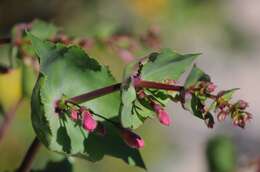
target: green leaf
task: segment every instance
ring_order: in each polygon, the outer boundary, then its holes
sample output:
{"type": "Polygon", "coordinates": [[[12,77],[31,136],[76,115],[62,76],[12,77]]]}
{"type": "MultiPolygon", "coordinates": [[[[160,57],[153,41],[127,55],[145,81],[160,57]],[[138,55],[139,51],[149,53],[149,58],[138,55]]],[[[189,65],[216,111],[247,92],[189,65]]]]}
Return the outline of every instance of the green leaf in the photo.
{"type": "Polygon", "coordinates": [[[33,68],[33,67],[26,64],[22,64],[22,86],[23,96],[26,97],[31,97],[32,91],[35,84],[37,78],[36,73],[33,68]]]}
{"type": "Polygon", "coordinates": [[[30,31],[31,33],[32,34],[36,36],[41,39],[46,40],[44,39],[49,39],[57,34],[58,30],[58,28],[52,24],[51,23],[47,23],[43,21],[39,20],[35,20],[32,22],[32,26],[30,31]]]}
{"type": "Polygon", "coordinates": [[[194,65],[192,69],[185,82],[184,86],[186,89],[192,86],[197,85],[195,84],[199,81],[206,81],[210,82],[210,77],[206,74],[200,69],[195,65],[194,65]]]}
{"type": "Polygon", "coordinates": [[[180,77],[185,71],[200,54],[187,54],[183,55],[175,53],[168,49],[166,49],[159,53],[154,53],[149,56],[148,61],[143,67],[141,73],[141,77],[143,80],[158,81],[162,81],[166,79],[178,80],[180,77]]]}
{"type": "Polygon", "coordinates": [[[203,105],[201,101],[196,95],[192,95],[191,103],[191,107],[193,114],[194,115],[198,117],[199,118],[204,119],[203,112],[201,110],[203,107],[203,105]]]}
{"type": "Polygon", "coordinates": [[[235,148],[234,144],[230,138],[223,136],[217,136],[211,139],[210,139],[207,145],[207,149],[206,152],[208,164],[211,172],[228,172],[235,171],[236,165],[236,157],[235,148]]]}
{"type": "MultiPolygon", "coordinates": [[[[32,124],[37,135],[44,145],[52,151],[58,152],[83,158],[93,161],[99,160],[105,155],[109,155],[123,160],[131,164],[141,167],[145,167],[144,163],[138,150],[130,148],[124,143],[117,132],[117,129],[112,125],[107,124],[103,119],[95,118],[100,121],[107,127],[107,135],[103,137],[93,133],[90,134],[83,129],[81,125],[76,125],[75,122],[66,116],[59,116],[55,111],[55,103],[64,96],[71,97],[95,90],[115,83],[115,80],[108,69],[100,64],[95,60],[89,57],[83,50],[76,46],[67,47],[60,44],[54,44],[42,41],[30,34],[28,34],[32,42],[33,47],[40,61],[40,73],[38,79],[34,88],[31,102],[32,108],[32,124]]],[[[102,115],[111,120],[119,121],[118,111],[120,104],[120,97],[119,93],[113,93],[108,95],[92,100],[82,104],[96,113],[102,115]]]]}
{"type": "MultiPolygon", "coordinates": [[[[125,69],[123,78],[124,84],[121,90],[121,95],[122,103],[120,109],[121,118],[121,122],[124,127],[133,129],[137,128],[144,123],[145,119],[149,118],[153,118],[155,115],[147,100],[143,99],[137,99],[136,95],[136,91],[133,84],[132,80],[132,76],[137,73],[139,73],[142,80],[149,80],[153,81],[160,82],[167,79],[177,80],[186,69],[191,64],[198,54],[192,54],[182,55],[175,53],[170,50],[164,50],[160,53],[153,53],[148,57],[139,61],[129,64],[125,69]]],[[[150,96],[157,100],[162,106],[166,106],[168,102],[170,97],[175,97],[177,94],[177,92],[171,92],[162,90],[150,89],[144,89],[146,95],[150,96]]]]}
{"type": "Polygon", "coordinates": [[[128,128],[136,129],[137,128],[141,125],[142,125],[145,119],[149,117],[153,117],[154,113],[146,107],[144,105],[145,102],[142,102],[142,103],[138,100],[136,96],[136,92],[132,82],[131,78],[128,78],[128,79],[125,84],[124,82],[121,89],[121,99],[122,101],[120,109],[121,118],[121,122],[123,126],[123,127],[128,128]]]}
{"type": "Polygon", "coordinates": [[[209,128],[213,127],[214,123],[214,118],[212,114],[210,112],[211,109],[215,107],[212,107],[216,105],[216,104],[215,100],[210,106],[208,110],[204,111],[205,107],[205,100],[200,98],[198,95],[192,93],[191,98],[185,100],[185,103],[183,105],[184,108],[192,113],[192,114],[200,119],[204,120],[204,121],[209,128]]]}
{"type": "MultiPolygon", "coordinates": [[[[52,38],[58,33],[59,29],[54,25],[50,23],[45,22],[41,20],[34,20],[32,23],[30,30],[30,33],[39,38],[43,40],[48,40],[52,38]]],[[[20,35],[23,40],[24,38],[24,41],[28,41],[30,40],[24,32],[20,33],[21,31],[19,28],[18,30],[16,25],[12,30],[12,39],[14,39],[14,40],[18,37],[19,39],[20,35]]],[[[31,45],[32,44],[22,44],[20,47],[21,50],[19,51],[23,51],[32,58],[35,57],[34,51],[31,45]]],[[[19,59],[19,53],[15,54],[19,59]]]]}
{"type": "Polygon", "coordinates": [[[235,88],[233,89],[227,90],[220,92],[218,96],[219,96],[222,100],[227,101],[231,100],[233,95],[235,92],[235,91],[239,90],[239,88],[235,88]]]}

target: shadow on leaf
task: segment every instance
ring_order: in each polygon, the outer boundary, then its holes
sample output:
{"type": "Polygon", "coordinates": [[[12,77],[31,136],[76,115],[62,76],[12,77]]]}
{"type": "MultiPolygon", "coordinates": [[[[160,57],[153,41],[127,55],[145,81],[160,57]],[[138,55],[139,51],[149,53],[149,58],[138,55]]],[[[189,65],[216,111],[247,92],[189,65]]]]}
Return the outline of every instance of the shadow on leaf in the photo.
{"type": "Polygon", "coordinates": [[[58,171],[63,172],[71,172],[73,171],[73,167],[70,161],[66,158],[58,162],[48,162],[45,168],[40,170],[33,170],[30,172],[60,172],[58,171]]]}

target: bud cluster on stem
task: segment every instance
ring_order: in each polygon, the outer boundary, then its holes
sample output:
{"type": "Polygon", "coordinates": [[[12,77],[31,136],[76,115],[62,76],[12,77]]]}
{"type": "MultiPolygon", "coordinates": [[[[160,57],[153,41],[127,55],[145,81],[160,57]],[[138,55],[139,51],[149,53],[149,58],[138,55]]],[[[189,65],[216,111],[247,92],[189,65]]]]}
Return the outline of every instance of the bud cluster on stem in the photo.
{"type": "Polygon", "coordinates": [[[105,136],[107,131],[105,127],[102,123],[102,122],[98,121],[93,117],[96,116],[106,121],[111,123],[118,130],[119,134],[123,140],[129,147],[136,148],[142,148],[144,145],[144,140],[139,136],[135,133],[128,129],[123,128],[120,124],[113,121],[101,115],[95,113],[91,110],[76,103],[67,100],[65,101],[62,99],[55,103],[56,107],[55,108],[56,113],[58,113],[60,117],[61,116],[68,113],[70,115],[68,115],[70,119],[76,122],[80,122],[82,125],[83,129],[87,131],[88,133],[92,133],[94,132],[99,135],[101,136],[105,136]]]}
{"type": "MultiPolygon", "coordinates": [[[[186,89],[182,86],[176,85],[176,82],[172,80],[166,80],[162,82],[155,82],[142,80],[138,75],[132,76],[134,88],[135,87],[137,99],[146,101],[150,105],[150,109],[154,111],[160,123],[168,127],[172,122],[170,115],[165,111],[164,106],[157,98],[152,95],[146,94],[146,90],[152,89],[157,90],[163,90],[167,91],[166,93],[170,95],[173,92],[177,93],[175,98],[171,99],[175,102],[185,103],[188,94],[197,96],[201,102],[198,107],[199,112],[205,114],[205,122],[207,123],[208,127],[212,128],[214,124],[209,115],[209,108],[206,108],[205,102],[207,99],[211,99],[216,102],[215,112],[218,112],[217,119],[221,121],[225,120],[230,113],[234,125],[244,128],[246,123],[252,118],[251,114],[244,110],[248,107],[248,103],[242,100],[240,100],[234,104],[231,103],[223,99],[223,94],[224,93],[220,92],[216,95],[213,94],[216,89],[216,85],[214,83],[207,81],[201,81],[190,87],[186,89]]],[[[104,135],[106,132],[105,128],[102,123],[96,120],[93,116],[97,116],[109,122],[115,126],[118,130],[121,137],[127,145],[133,148],[140,148],[144,146],[144,141],[141,137],[134,133],[130,130],[122,127],[122,125],[111,120],[101,115],[95,113],[86,107],[79,106],[79,104],[104,95],[115,92],[115,91],[119,91],[121,87],[121,83],[118,83],[102,88],[77,96],[64,100],[58,101],[64,103],[58,103],[58,107],[56,107],[58,113],[62,112],[65,110],[69,111],[69,117],[74,121],[81,121],[82,126],[87,132],[91,133],[95,131],[101,135],[104,135]]]]}

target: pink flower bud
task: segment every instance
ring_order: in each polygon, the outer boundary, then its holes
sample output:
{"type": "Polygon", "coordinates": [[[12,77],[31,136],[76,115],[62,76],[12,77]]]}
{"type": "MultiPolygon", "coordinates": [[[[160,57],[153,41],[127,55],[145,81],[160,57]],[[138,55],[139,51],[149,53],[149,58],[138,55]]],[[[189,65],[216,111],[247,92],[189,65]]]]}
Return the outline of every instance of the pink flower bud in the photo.
{"type": "Polygon", "coordinates": [[[246,109],[248,107],[248,103],[247,102],[243,100],[239,100],[238,103],[239,108],[242,109],[246,109]]]}
{"type": "Polygon", "coordinates": [[[96,128],[97,127],[97,123],[95,119],[93,118],[91,113],[88,111],[86,110],[82,112],[83,118],[83,128],[89,132],[93,132],[96,128]]]}
{"type": "Polygon", "coordinates": [[[245,112],[244,118],[245,122],[249,122],[252,118],[252,114],[251,113],[245,112]]]}
{"type": "Polygon", "coordinates": [[[154,110],[156,113],[158,120],[159,118],[160,123],[166,126],[169,126],[171,123],[171,119],[169,115],[160,105],[156,104],[155,103],[153,107],[154,109],[154,110]]]}
{"type": "Polygon", "coordinates": [[[129,130],[125,129],[122,129],[120,135],[121,133],[121,136],[124,141],[129,147],[136,148],[136,149],[144,147],[144,140],[138,135],[129,130]]]}
{"type": "Polygon", "coordinates": [[[210,93],[215,91],[216,87],[216,85],[212,83],[209,83],[207,86],[206,90],[208,90],[206,91],[210,93]]]}
{"type": "Polygon", "coordinates": [[[79,120],[78,119],[78,111],[74,110],[71,110],[70,115],[71,119],[75,121],[79,120]]]}
{"type": "Polygon", "coordinates": [[[145,90],[139,90],[141,91],[137,91],[139,92],[137,93],[139,98],[142,99],[144,99],[146,96],[145,92],[143,91],[145,90]]]}
{"type": "Polygon", "coordinates": [[[238,116],[234,118],[233,119],[233,124],[242,128],[244,128],[246,124],[244,119],[242,118],[244,117],[238,116]]]}
{"type": "Polygon", "coordinates": [[[218,113],[217,117],[218,121],[222,122],[226,119],[227,115],[227,112],[223,111],[222,111],[218,113]]]}

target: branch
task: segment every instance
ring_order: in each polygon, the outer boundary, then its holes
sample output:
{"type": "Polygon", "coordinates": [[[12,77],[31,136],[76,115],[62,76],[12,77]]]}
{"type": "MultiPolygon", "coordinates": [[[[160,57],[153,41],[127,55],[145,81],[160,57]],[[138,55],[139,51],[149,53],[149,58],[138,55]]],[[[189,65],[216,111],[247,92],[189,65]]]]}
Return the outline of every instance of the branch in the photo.
{"type": "Polygon", "coordinates": [[[182,86],[174,85],[165,84],[149,81],[140,80],[140,81],[135,82],[135,87],[144,88],[160,89],[164,90],[175,91],[181,91],[182,88],[183,90],[183,87],[182,86]]]}
{"type": "Polygon", "coordinates": [[[9,37],[2,37],[4,38],[0,38],[0,45],[3,44],[11,43],[11,38],[9,37]]]}
{"type": "Polygon", "coordinates": [[[33,161],[41,145],[41,144],[38,138],[36,136],[35,138],[27,151],[25,156],[20,166],[17,171],[18,172],[29,172],[31,169],[33,161]]]}
{"type": "Polygon", "coordinates": [[[109,94],[116,91],[119,91],[121,86],[121,83],[119,83],[109,86],[99,89],[95,90],[91,92],[86,93],[78,96],[73,97],[66,101],[71,102],[77,103],[79,104],[84,102],[87,101],[94,99],[98,97],[103,96],[107,94],[109,94]]]}
{"type": "MultiPolygon", "coordinates": [[[[121,86],[121,83],[117,83],[117,84],[112,85],[102,88],[77,96],[73,97],[67,100],[67,102],[77,103],[78,104],[94,99],[120,90],[121,86]]],[[[133,83],[136,88],[150,88],[166,90],[177,91],[182,91],[180,90],[184,88],[181,86],[171,85],[154,82],[150,81],[139,80],[133,83]]]]}

